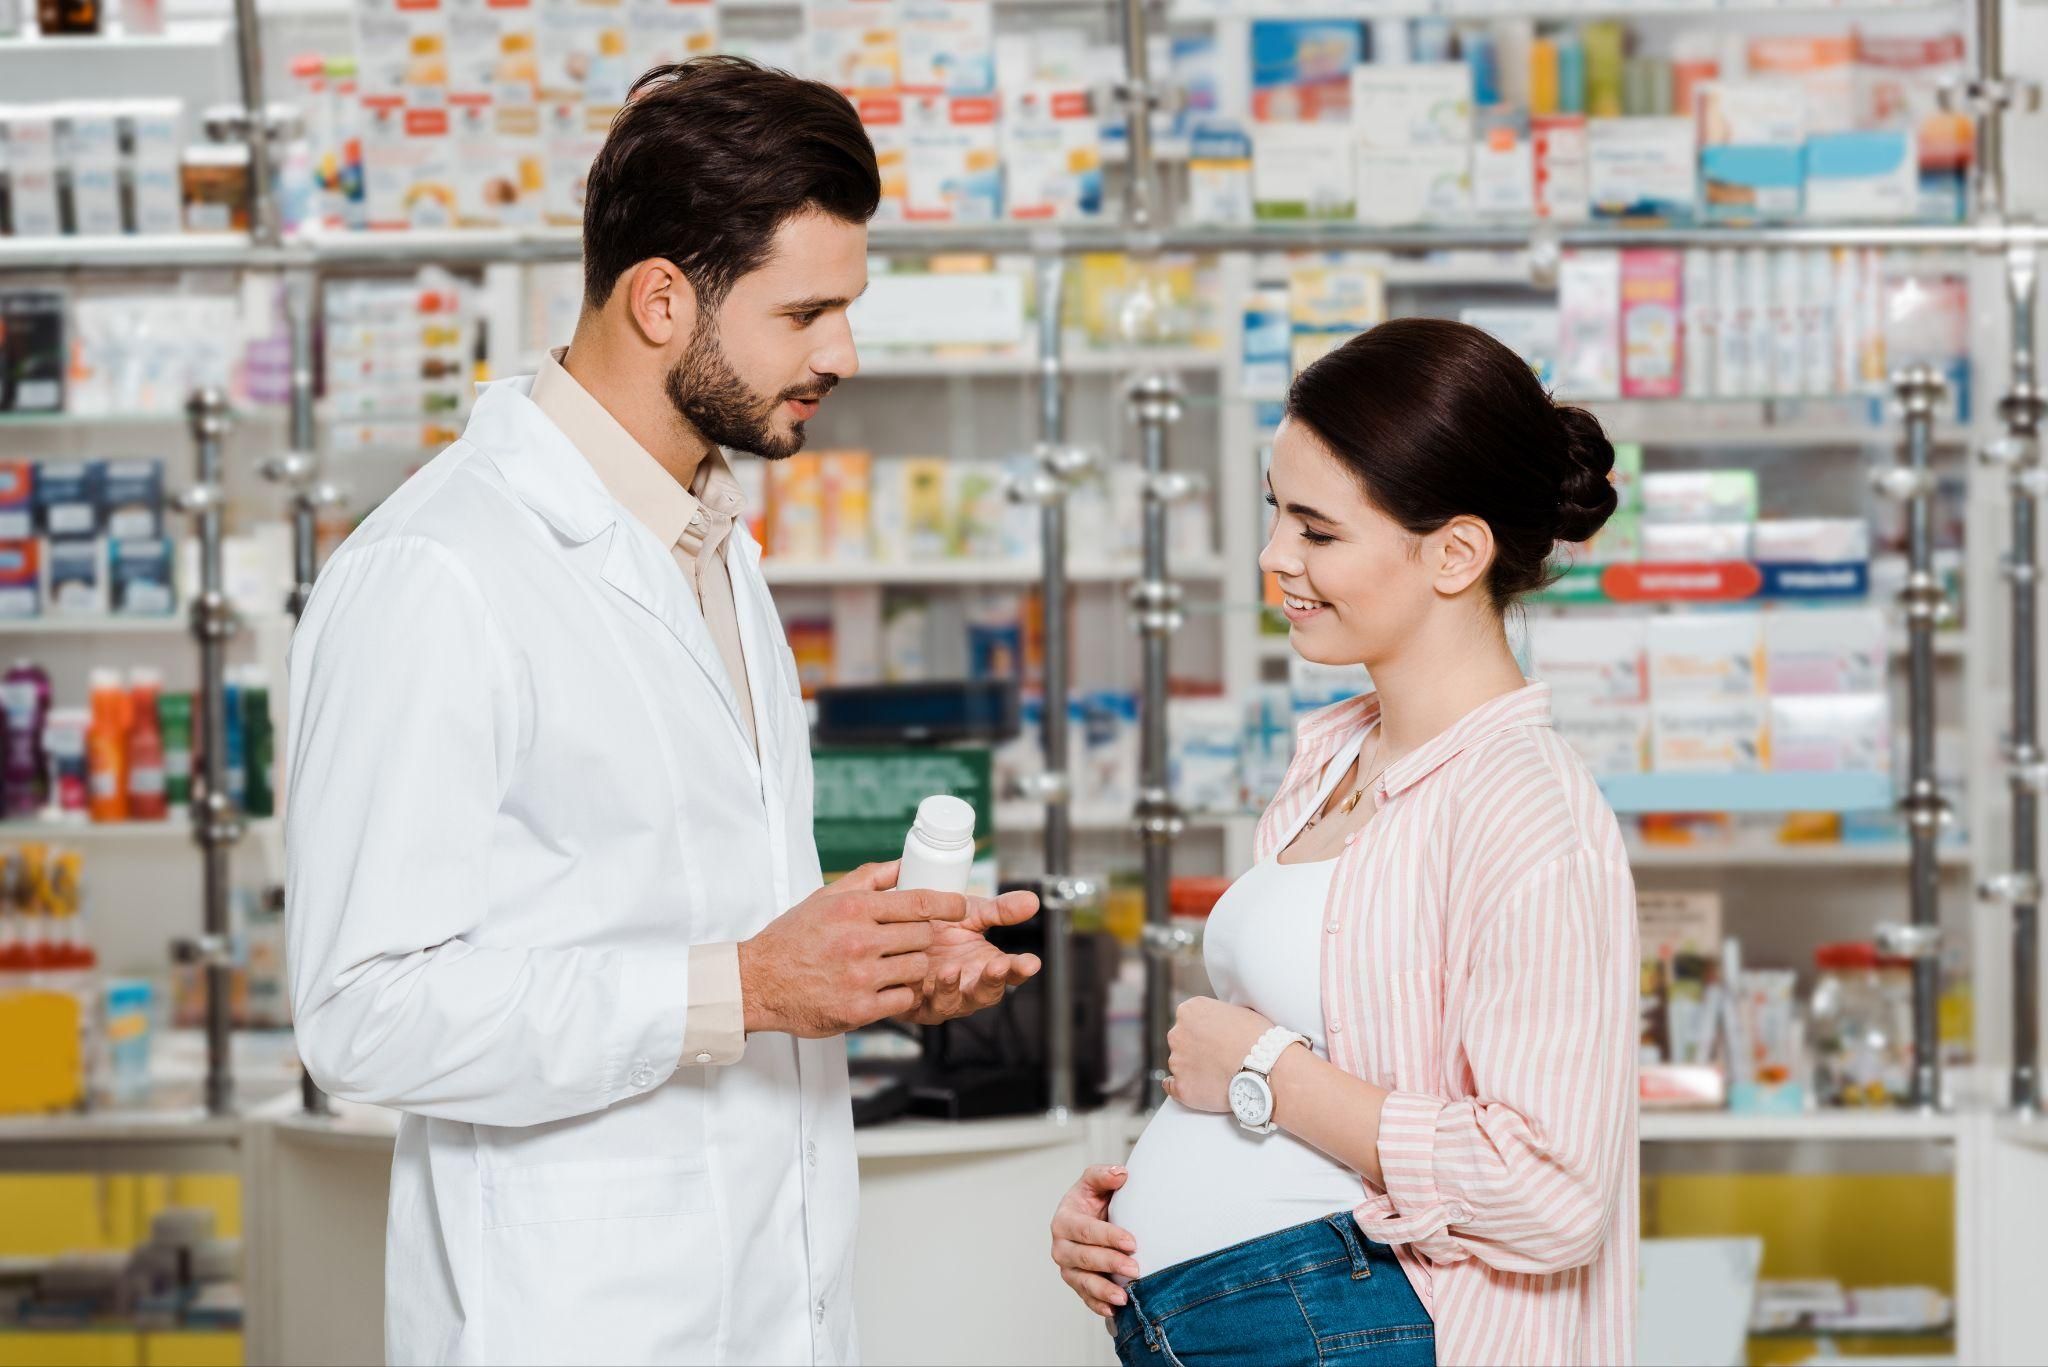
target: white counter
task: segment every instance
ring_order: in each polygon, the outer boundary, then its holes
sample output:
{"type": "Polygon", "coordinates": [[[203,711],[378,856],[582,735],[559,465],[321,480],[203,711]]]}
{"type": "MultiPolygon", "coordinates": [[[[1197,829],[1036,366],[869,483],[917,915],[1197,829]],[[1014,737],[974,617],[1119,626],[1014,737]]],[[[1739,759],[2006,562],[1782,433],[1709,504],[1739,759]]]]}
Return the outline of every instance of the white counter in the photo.
{"type": "MultiPolygon", "coordinates": [[[[1075,1117],[1064,1123],[1037,1116],[954,1123],[910,1119],[856,1131],[862,1201],[856,1296],[864,1359],[885,1364],[1019,1363],[1100,1367],[1115,1362],[1108,1336],[1061,1282],[1050,1260],[1048,1222],[1059,1197],[1088,1163],[1118,1160],[1127,1152],[1137,1118],[1119,1110],[1075,1117]]],[[[333,1117],[305,1117],[282,1099],[251,1127],[253,1182],[252,1330],[248,1361],[356,1364],[381,1360],[382,1242],[395,1111],[337,1102],[333,1117]]]]}

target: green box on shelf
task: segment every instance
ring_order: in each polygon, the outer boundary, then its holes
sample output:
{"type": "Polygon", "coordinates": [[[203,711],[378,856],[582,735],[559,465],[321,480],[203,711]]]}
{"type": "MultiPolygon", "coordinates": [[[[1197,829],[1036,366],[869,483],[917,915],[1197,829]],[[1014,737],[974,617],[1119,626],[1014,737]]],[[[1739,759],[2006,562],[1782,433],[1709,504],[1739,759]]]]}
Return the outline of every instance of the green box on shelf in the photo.
{"type": "Polygon", "coordinates": [[[814,750],[814,830],[821,866],[828,877],[870,863],[898,859],[921,800],[945,792],[969,802],[976,810],[976,858],[988,857],[992,843],[992,760],[988,748],[890,747],[827,747],[814,750]]]}
{"type": "Polygon", "coordinates": [[[1639,442],[1614,443],[1614,463],[1610,478],[1617,492],[1617,515],[1631,515],[1641,512],[1641,478],[1643,470],[1643,448],[1639,442]]]}
{"type": "Polygon", "coordinates": [[[1596,603],[1608,601],[1602,585],[1603,567],[1596,565],[1574,565],[1564,571],[1557,581],[1532,596],[1532,601],[1547,603],[1596,603]]]}

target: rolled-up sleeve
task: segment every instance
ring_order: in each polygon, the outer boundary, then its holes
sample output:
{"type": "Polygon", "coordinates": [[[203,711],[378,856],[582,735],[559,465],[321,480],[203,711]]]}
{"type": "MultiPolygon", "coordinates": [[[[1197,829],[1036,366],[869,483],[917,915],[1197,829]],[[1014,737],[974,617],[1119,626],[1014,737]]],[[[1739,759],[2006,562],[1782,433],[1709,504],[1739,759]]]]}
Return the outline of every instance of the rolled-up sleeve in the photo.
{"type": "Polygon", "coordinates": [[[1446,1040],[1446,1054],[1463,1058],[1472,1078],[1472,1096],[1451,1100],[1401,1090],[1385,1098],[1377,1146],[1392,1214],[1364,1222],[1367,1234],[1386,1243],[1405,1243],[1439,1264],[1472,1258],[1502,1271],[1545,1274],[1587,1264],[1598,1254],[1622,1194],[1634,1096],[1633,1020],[1637,993],[1633,884],[1626,867],[1583,851],[1553,859],[1517,881],[1477,946],[1468,970],[1457,1040],[1446,1040]]]}
{"type": "Polygon", "coordinates": [[[398,538],[343,552],[324,572],[291,648],[286,852],[288,969],[298,1045],[309,1073],[330,1094],[441,1118],[494,1125],[532,1125],[592,1112],[661,1085],[679,1066],[689,1012],[690,946],[651,950],[493,944],[487,934],[493,830],[514,769],[520,733],[517,665],[474,579],[449,549],[424,538],[398,538]]]}

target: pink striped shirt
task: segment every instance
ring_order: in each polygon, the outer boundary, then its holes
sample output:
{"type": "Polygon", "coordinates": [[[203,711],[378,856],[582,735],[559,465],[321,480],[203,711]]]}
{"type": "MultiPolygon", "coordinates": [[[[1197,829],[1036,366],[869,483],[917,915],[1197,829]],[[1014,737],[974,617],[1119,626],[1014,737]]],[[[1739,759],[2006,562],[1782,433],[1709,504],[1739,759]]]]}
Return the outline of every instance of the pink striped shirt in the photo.
{"type": "MultiPolygon", "coordinates": [[[[1636,1077],[1638,965],[1634,887],[1617,823],[1585,766],[1552,730],[1548,686],[1535,683],[1486,703],[1389,768],[1373,787],[1376,815],[1342,857],[1331,884],[1322,965],[1325,1024],[1332,1061],[1349,1073],[1388,1090],[1378,1142],[1387,1190],[1371,1187],[1355,1214],[1365,1234],[1392,1247],[1435,1323],[1439,1363],[1623,1364],[1633,1359],[1638,1228],[1636,1077]]],[[[1291,771],[1257,828],[1257,856],[1266,859],[1306,814],[1325,764],[1379,714],[1371,694],[1306,717],[1291,771]]]]}

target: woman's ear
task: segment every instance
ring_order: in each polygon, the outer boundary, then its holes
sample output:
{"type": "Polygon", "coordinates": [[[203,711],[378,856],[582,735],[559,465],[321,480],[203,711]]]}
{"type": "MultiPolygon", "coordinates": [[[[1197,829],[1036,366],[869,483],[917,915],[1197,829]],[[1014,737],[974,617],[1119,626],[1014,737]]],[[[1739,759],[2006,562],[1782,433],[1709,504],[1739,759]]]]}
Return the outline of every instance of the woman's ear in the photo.
{"type": "Polygon", "coordinates": [[[1435,586],[1438,592],[1450,596],[1458,594],[1484,579],[1494,558],[1495,546],[1490,527],[1484,520],[1470,516],[1458,516],[1429,536],[1425,553],[1434,558],[1435,586]]]}

